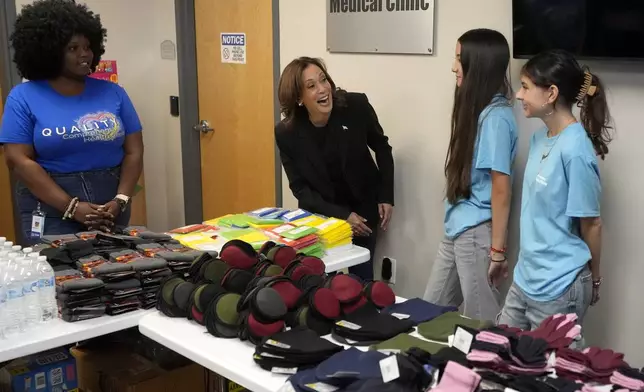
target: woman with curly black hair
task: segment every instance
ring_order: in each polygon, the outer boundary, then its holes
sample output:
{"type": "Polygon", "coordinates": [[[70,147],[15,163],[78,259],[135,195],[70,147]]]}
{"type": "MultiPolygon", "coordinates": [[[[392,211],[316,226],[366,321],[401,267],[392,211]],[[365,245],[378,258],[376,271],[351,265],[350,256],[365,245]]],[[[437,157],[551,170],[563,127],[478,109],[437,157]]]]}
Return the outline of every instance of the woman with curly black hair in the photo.
{"type": "Polygon", "coordinates": [[[71,0],[38,0],[24,7],[17,19],[11,41],[18,72],[29,81],[15,87],[8,96],[0,130],[0,142],[4,147],[7,163],[18,178],[17,197],[23,231],[27,239],[36,240],[43,235],[75,233],[89,228],[110,231],[114,225],[126,225],[129,221],[129,201],[142,170],[143,146],[140,120],[125,90],[115,83],[89,78],[105,51],[104,41],[106,34],[99,17],[86,7],[71,0]]]}

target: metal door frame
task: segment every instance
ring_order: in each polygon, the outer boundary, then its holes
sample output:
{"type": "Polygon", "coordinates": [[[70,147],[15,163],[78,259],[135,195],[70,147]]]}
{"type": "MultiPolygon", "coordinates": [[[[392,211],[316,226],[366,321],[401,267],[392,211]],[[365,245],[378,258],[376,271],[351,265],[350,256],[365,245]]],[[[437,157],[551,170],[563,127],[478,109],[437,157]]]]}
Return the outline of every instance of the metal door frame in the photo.
{"type": "MultiPolygon", "coordinates": [[[[204,219],[203,214],[200,138],[199,132],[193,130],[193,126],[199,123],[197,63],[194,0],[175,0],[179,78],[179,99],[181,111],[180,121],[181,125],[182,159],[186,224],[199,223],[204,219]]],[[[280,64],[279,5],[279,0],[272,0],[273,52],[274,102],[274,122],[277,123],[281,118],[277,96],[277,88],[281,69],[280,64]]],[[[277,147],[274,145],[275,155],[275,198],[277,206],[282,206],[282,168],[277,147]]]]}

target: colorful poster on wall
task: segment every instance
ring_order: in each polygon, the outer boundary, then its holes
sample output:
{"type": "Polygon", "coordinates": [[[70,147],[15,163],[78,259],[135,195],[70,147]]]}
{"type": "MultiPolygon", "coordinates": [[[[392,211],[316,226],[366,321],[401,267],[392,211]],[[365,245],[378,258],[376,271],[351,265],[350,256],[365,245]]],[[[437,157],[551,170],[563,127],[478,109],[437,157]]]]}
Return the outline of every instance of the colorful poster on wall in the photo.
{"type": "Polygon", "coordinates": [[[102,80],[110,81],[118,84],[118,79],[117,64],[116,60],[101,60],[97,66],[95,72],[89,75],[90,77],[102,80]]]}

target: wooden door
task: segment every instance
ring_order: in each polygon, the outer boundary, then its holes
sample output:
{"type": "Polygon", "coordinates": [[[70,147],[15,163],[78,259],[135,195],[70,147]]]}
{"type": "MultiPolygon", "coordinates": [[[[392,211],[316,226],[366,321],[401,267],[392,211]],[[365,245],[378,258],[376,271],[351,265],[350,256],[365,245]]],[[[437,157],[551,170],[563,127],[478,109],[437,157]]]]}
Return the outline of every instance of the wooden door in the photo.
{"type": "Polygon", "coordinates": [[[201,135],[201,161],[204,219],[211,219],[228,213],[243,212],[262,207],[275,205],[274,113],[272,6],[272,0],[195,0],[196,40],[200,119],[208,121],[213,131],[201,135]],[[220,33],[246,33],[246,64],[236,64],[222,63],[220,33]]]}
{"type": "MultiPolygon", "coordinates": [[[[12,195],[12,190],[9,172],[5,160],[3,149],[0,146],[0,236],[5,237],[12,241],[16,241],[14,222],[14,215],[12,195]]],[[[2,101],[0,98],[0,118],[2,117],[3,109],[2,101]]],[[[3,95],[0,89],[0,97],[3,95]]]]}

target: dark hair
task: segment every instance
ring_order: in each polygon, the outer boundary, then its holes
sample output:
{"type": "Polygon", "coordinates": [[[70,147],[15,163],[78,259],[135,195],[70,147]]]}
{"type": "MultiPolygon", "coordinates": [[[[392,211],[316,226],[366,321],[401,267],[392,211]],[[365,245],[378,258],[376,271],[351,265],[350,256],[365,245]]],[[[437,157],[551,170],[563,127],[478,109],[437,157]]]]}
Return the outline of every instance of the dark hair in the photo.
{"type": "Polygon", "coordinates": [[[581,122],[594,146],[596,152],[603,160],[608,153],[608,145],[612,139],[611,131],[613,128],[604,87],[600,79],[579,64],[572,54],[563,50],[550,50],[536,55],[525,64],[522,70],[522,74],[529,78],[535,85],[545,89],[554,86],[558,86],[559,94],[556,102],[569,107],[576,103],[580,108],[580,116],[581,122]]]}
{"type": "Polygon", "coordinates": [[[345,91],[337,87],[327,70],[323,60],[318,58],[304,57],[299,57],[288,64],[281,74],[278,86],[278,98],[280,105],[280,111],[285,117],[284,123],[290,124],[296,116],[301,115],[306,113],[306,108],[298,105],[303,88],[302,81],[302,75],[304,71],[308,66],[313,65],[319,67],[325,75],[331,86],[334,106],[344,106],[345,102],[345,91]]]}
{"type": "MultiPolygon", "coordinates": [[[[460,87],[455,88],[454,104],[452,114],[451,134],[444,169],[447,180],[446,195],[448,201],[452,204],[462,198],[469,198],[471,194],[471,174],[474,149],[479,127],[479,118],[484,109],[491,103],[495,94],[502,94],[509,100],[511,96],[511,89],[506,73],[509,64],[510,54],[509,46],[504,36],[497,31],[486,29],[475,29],[465,33],[458,40],[461,46],[460,60],[463,68],[463,79],[460,87]]],[[[508,105],[507,100],[503,100],[497,105],[508,105]]]]}
{"type": "Polygon", "coordinates": [[[37,0],[31,4],[25,5],[15,22],[15,29],[10,38],[11,44],[14,50],[14,60],[21,76],[30,80],[47,80],[56,78],[61,75],[64,65],[64,58],[66,47],[74,35],[81,35],[88,39],[94,56],[91,66],[92,71],[96,67],[105,51],[104,41],[106,36],[106,31],[102,26],[99,15],[89,11],[86,5],[77,4],[72,0],[37,0]]]}

